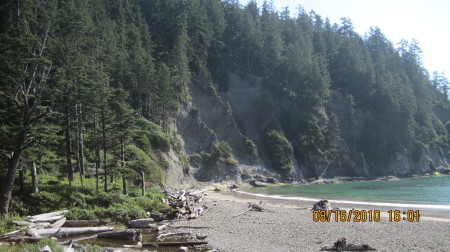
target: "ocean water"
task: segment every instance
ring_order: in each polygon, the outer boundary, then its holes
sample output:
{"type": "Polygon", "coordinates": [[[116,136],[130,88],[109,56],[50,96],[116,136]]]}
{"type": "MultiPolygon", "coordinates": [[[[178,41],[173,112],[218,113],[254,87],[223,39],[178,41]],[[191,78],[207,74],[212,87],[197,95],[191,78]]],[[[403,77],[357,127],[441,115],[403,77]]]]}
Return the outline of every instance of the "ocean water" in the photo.
{"type": "Polygon", "coordinates": [[[409,178],[387,181],[373,181],[351,182],[327,184],[295,185],[253,188],[248,188],[241,192],[256,195],[273,198],[296,200],[318,200],[322,198],[342,203],[372,205],[395,207],[407,207],[424,208],[450,211],[450,176],[443,176],[439,177],[409,178]]]}

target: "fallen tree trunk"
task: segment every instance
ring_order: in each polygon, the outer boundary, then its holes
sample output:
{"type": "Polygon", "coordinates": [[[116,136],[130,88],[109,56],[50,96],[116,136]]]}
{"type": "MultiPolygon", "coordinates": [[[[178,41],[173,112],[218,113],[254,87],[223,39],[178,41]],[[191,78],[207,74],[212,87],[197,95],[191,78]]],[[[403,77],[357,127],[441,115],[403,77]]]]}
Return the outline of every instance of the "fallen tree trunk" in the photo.
{"type": "Polygon", "coordinates": [[[143,242],[142,247],[146,247],[163,246],[188,246],[201,245],[208,244],[208,242],[202,242],[196,241],[194,242],[160,242],[148,243],[144,243],[143,242]]]}
{"type": "Polygon", "coordinates": [[[107,222],[98,220],[68,220],[64,223],[63,227],[88,227],[99,226],[107,224],[107,222]]]}
{"type": "Polygon", "coordinates": [[[36,223],[52,223],[64,218],[64,216],[62,215],[56,215],[58,216],[53,216],[44,218],[34,219],[30,219],[31,222],[36,223]]]}
{"type": "Polygon", "coordinates": [[[111,227],[85,227],[83,228],[71,228],[49,229],[28,229],[27,232],[30,236],[35,237],[56,236],[66,236],[83,234],[94,233],[102,232],[111,231],[115,228],[111,227]]]}
{"type": "Polygon", "coordinates": [[[187,232],[181,232],[179,233],[171,233],[161,234],[157,236],[157,240],[161,240],[161,238],[163,238],[173,236],[189,235],[191,235],[191,233],[187,232]]]}
{"type": "Polygon", "coordinates": [[[212,227],[200,226],[170,226],[170,228],[178,228],[189,229],[187,228],[196,229],[207,229],[212,227]]]}
{"type": "Polygon", "coordinates": [[[56,219],[57,221],[58,220],[64,217],[64,214],[68,212],[68,210],[64,210],[60,211],[54,212],[42,214],[31,216],[27,216],[27,220],[31,222],[37,222],[35,221],[44,222],[50,222],[45,220],[49,219],[56,220],[54,219],[56,218],[50,218],[53,217],[57,216],[60,217],[56,219]]]}
{"type": "Polygon", "coordinates": [[[64,224],[66,222],[66,218],[63,218],[57,221],[52,224],[49,225],[48,228],[61,228],[64,224]]]}
{"type": "Polygon", "coordinates": [[[84,240],[93,239],[97,238],[97,234],[93,234],[95,235],[91,235],[79,237],[63,240],[65,239],[59,239],[59,243],[57,244],[65,246],[72,244],[76,242],[82,241],[84,240]]]}
{"type": "Polygon", "coordinates": [[[98,234],[97,237],[100,238],[110,239],[123,240],[140,241],[142,238],[142,234],[140,230],[131,229],[127,229],[125,230],[121,230],[106,232],[98,234]]]}
{"type": "Polygon", "coordinates": [[[249,211],[257,211],[261,212],[261,211],[265,210],[265,209],[255,203],[249,202],[248,205],[248,209],[240,213],[233,216],[234,217],[235,217],[239,216],[249,211]]]}
{"type": "Polygon", "coordinates": [[[25,231],[25,227],[22,228],[18,230],[13,231],[2,235],[0,235],[0,240],[4,240],[9,238],[15,236],[19,235],[24,229],[25,231]]]}
{"type": "Polygon", "coordinates": [[[151,223],[152,224],[155,222],[153,218],[144,218],[146,219],[141,219],[131,220],[129,224],[130,227],[135,228],[147,228],[151,227],[151,223]]]}

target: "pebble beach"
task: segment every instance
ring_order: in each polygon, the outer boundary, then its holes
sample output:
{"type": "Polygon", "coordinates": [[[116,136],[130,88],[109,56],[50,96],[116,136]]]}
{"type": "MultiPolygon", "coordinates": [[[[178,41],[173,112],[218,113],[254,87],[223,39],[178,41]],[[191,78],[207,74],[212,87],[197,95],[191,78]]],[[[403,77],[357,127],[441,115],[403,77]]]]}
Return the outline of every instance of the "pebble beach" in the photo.
{"type": "Polygon", "coordinates": [[[366,244],[380,251],[450,251],[450,218],[440,218],[421,216],[420,220],[412,222],[402,220],[398,222],[390,221],[385,209],[381,210],[382,214],[379,221],[354,222],[354,221],[345,222],[337,221],[333,218],[328,222],[314,221],[310,209],[312,205],[308,202],[296,203],[291,202],[269,201],[255,197],[243,197],[237,193],[207,192],[204,202],[211,209],[204,215],[196,219],[176,222],[172,227],[183,226],[185,228],[177,228],[177,232],[189,232],[200,235],[205,235],[211,249],[221,251],[320,251],[321,247],[333,245],[338,238],[345,237],[348,243],[361,244],[366,244]],[[265,210],[261,212],[255,211],[249,211],[237,216],[248,208],[247,202],[254,202],[260,204],[265,210]]]}

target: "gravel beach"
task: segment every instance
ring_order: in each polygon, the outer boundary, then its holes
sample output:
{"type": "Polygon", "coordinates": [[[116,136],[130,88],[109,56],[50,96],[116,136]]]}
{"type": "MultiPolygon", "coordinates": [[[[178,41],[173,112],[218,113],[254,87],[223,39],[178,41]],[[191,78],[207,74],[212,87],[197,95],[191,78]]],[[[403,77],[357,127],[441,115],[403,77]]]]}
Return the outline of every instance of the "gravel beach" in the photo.
{"type": "Polygon", "coordinates": [[[173,226],[189,226],[185,228],[176,228],[177,232],[189,232],[200,235],[207,235],[206,241],[208,241],[211,248],[220,251],[319,251],[322,246],[331,245],[340,237],[346,237],[347,243],[362,244],[367,244],[379,251],[450,251],[450,219],[432,218],[421,217],[419,222],[410,222],[401,220],[400,222],[390,222],[386,216],[387,210],[381,210],[383,213],[379,222],[336,222],[334,218],[329,222],[313,222],[313,216],[309,209],[303,208],[313,206],[305,203],[298,205],[291,205],[280,202],[268,202],[263,199],[262,207],[268,210],[261,212],[249,211],[237,217],[233,216],[247,210],[247,202],[260,202],[260,198],[241,197],[235,193],[224,193],[208,192],[204,204],[211,208],[205,215],[193,220],[176,222],[173,226]],[[188,227],[209,227],[200,229],[188,227]]]}

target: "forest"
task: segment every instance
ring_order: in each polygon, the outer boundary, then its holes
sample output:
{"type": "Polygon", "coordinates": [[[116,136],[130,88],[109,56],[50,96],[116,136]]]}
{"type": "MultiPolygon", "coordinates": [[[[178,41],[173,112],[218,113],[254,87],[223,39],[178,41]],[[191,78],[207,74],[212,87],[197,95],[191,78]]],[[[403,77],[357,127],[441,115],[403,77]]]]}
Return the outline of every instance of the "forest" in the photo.
{"type": "MultiPolygon", "coordinates": [[[[334,175],[346,175],[343,156],[347,156],[358,166],[369,166],[367,174],[388,175],[394,172],[386,168],[399,152],[417,162],[422,152],[435,152],[442,164],[449,156],[449,117],[437,117],[436,109],[450,114],[447,79],[444,74],[428,72],[421,62],[421,51],[417,41],[402,41],[395,45],[385,37],[380,29],[374,27],[365,35],[356,34],[349,18],[342,18],[341,24],[334,24],[312,11],[307,13],[300,5],[294,14],[287,8],[277,12],[269,0],[259,7],[254,0],[243,6],[236,0],[7,0],[0,3],[0,152],[0,215],[5,216],[12,209],[16,212],[26,212],[25,199],[31,195],[37,199],[27,174],[38,172],[42,176],[52,176],[52,180],[63,181],[83,187],[90,182],[97,192],[117,192],[137,197],[142,184],[158,187],[164,185],[169,164],[163,154],[173,150],[179,157],[183,166],[189,166],[190,158],[183,150],[180,137],[172,124],[180,108],[191,101],[190,90],[194,87],[218,98],[229,89],[229,73],[259,76],[265,92],[256,100],[258,133],[264,144],[257,149],[250,138],[248,144],[253,152],[264,153],[267,169],[283,174],[291,172],[295,165],[302,167],[304,177],[318,176],[317,171],[310,169],[312,155],[321,156],[323,167],[342,166],[334,175]],[[345,100],[345,115],[337,116],[329,106],[332,95],[338,91],[345,100]]],[[[215,162],[238,163],[225,139],[221,139],[215,162]]]]}

